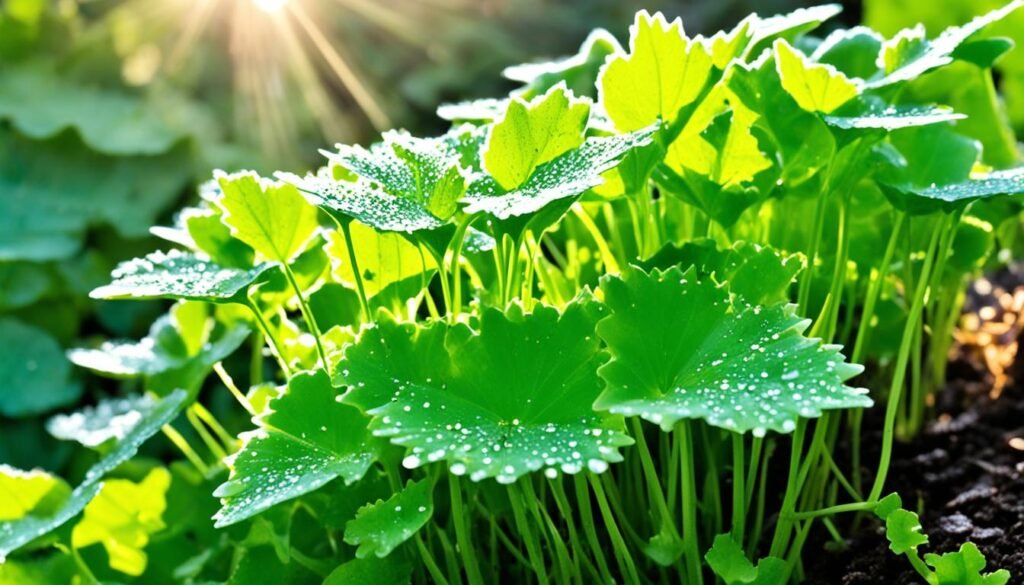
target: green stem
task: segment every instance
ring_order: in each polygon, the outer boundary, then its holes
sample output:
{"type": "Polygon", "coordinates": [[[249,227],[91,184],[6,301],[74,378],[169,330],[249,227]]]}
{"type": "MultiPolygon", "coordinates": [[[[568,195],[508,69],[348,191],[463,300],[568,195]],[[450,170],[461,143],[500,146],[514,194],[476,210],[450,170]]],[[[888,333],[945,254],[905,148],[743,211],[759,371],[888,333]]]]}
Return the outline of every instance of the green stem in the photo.
{"type": "Polygon", "coordinates": [[[350,221],[339,221],[337,222],[343,233],[345,240],[348,255],[354,277],[361,306],[367,321],[374,322],[375,318],[371,311],[362,276],[358,263],[350,228],[350,221]]]}
{"type": "Polygon", "coordinates": [[[572,205],[572,211],[594,241],[600,254],[607,274],[617,274],[621,271],[618,263],[607,241],[604,237],[599,228],[586,211],[581,204],[577,203],[572,205]]]}
{"type": "Polygon", "coordinates": [[[452,512],[452,518],[455,525],[456,539],[466,572],[469,585],[483,585],[484,582],[477,562],[477,558],[469,531],[468,518],[464,511],[462,495],[462,490],[458,476],[449,475],[448,479],[452,512]]]}
{"type": "Polygon", "coordinates": [[[226,430],[209,410],[198,401],[190,405],[189,409],[194,411],[196,415],[215,433],[227,451],[234,451],[237,447],[235,438],[229,433],[226,430]]]}
{"type": "Polygon", "coordinates": [[[604,583],[609,584],[616,583],[612,577],[600,542],[597,536],[589,492],[586,481],[582,475],[576,474],[573,478],[576,496],[576,500],[579,511],[585,537],[602,575],[606,577],[604,583]]]}
{"type": "Polygon", "coordinates": [[[450,271],[452,275],[453,293],[453,304],[450,312],[457,317],[461,313],[462,307],[462,281],[461,276],[462,262],[461,264],[462,251],[465,240],[465,236],[475,217],[471,215],[466,215],[458,224],[450,246],[452,250],[451,266],[450,271]]]}
{"type": "Polygon", "coordinates": [[[678,539],[678,534],[675,525],[669,512],[662,486],[645,438],[642,423],[638,417],[632,417],[631,421],[633,432],[641,462],[649,498],[652,502],[656,517],[662,529],[668,529],[670,534],[674,539],[678,539]]]}
{"type": "Polygon", "coordinates": [[[287,378],[291,378],[291,370],[284,358],[284,354],[281,349],[279,341],[273,334],[270,329],[261,310],[253,299],[248,298],[246,303],[256,320],[257,324],[268,343],[268,346],[277,361],[280,368],[287,378]]]}
{"type": "Polygon", "coordinates": [[[209,473],[209,468],[184,437],[175,429],[169,425],[165,425],[160,429],[163,433],[193,465],[205,478],[209,473]]]}
{"type": "Polygon", "coordinates": [[[449,585],[448,581],[443,574],[434,559],[425,545],[420,534],[417,534],[414,539],[421,558],[434,583],[441,585],[449,585]]]}
{"type": "Polygon", "coordinates": [[[293,272],[287,263],[282,263],[281,265],[288,281],[296,296],[299,302],[300,311],[310,330],[314,338],[320,360],[323,368],[329,375],[333,374],[330,369],[326,353],[323,346],[321,331],[319,327],[304,295],[296,280],[293,272]]]}
{"type": "Polygon", "coordinates": [[[642,582],[640,578],[635,565],[609,506],[601,482],[596,474],[587,473],[587,478],[594,494],[608,533],[612,543],[616,558],[623,573],[625,581],[633,585],[638,585],[642,582]]]}
{"type": "Polygon", "coordinates": [[[807,258],[808,264],[801,277],[798,294],[798,314],[803,316],[807,314],[810,290],[817,258],[819,245],[822,235],[827,199],[824,193],[820,193],[817,199],[814,223],[812,229],[812,237],[807,258]]]}
{"type": "Polygon", "coordinates": [[[745,534],[746,508],[746,491],[744,482],[745,448],[743,435],[736,433],[730,433],[732,437],[733,455],[733,483],[732,536],[736,542],[743,543],[745,534]]]}
{"type": "Polygon", "coordinates": [[[699,585],[703,584],[703,578],[699,548],[699,538],[697,526],[698,501],[696,491],[694,449],[691,425],[690,421],[684,421],[677,424],[675,433],[680,444],[680,463],[682,506],[684,554],[686,559],[687,583],[691,585],[699,585]]]}
{"type": "Polygon", "coordinates": [[[508,486],[508,493],[516,526],[521,538],[524,540],[531,565],[541,585],[546,585],[549,581],[547,570],[539,543],[528,523],[523,505],[524,498],[522,493],[514,483],[508,486]]]}
{"type": "Polygon", "coordinates": [[[781,558],[788,545],[792,522],[789,517],[793,514],[796,506],[796,499],[798,495],[798,478],[801,465],[801,458],[803,451],[803,441],[808,423],[804,420],[800,420],[792,436],[789,466],[785,491],[779,519],[776,525],[769,554],[781,558]]]}

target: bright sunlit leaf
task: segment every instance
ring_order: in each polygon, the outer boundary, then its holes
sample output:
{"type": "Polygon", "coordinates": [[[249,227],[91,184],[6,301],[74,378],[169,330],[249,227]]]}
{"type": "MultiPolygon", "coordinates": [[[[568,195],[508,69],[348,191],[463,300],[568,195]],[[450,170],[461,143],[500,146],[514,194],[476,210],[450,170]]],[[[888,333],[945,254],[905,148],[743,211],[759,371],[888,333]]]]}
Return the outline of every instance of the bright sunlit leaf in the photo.
{"type": "Polygon", "coordinates": [[[805,111],[830,114],[860,94],[861,89],[857,81],[852,80],[831,65],[813,63],[809,58],[784,40],[779,40],[774,43],[774,52],[779,76],[783,87],[805,111]]]}

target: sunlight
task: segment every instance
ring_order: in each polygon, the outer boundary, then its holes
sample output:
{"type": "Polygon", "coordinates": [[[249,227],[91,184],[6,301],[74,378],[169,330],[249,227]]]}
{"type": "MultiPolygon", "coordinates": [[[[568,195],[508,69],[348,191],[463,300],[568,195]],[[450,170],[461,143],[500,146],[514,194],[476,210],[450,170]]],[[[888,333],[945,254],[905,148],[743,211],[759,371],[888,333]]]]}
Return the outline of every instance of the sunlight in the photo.
{"type": "Polygon", "coordinates": [[[255,5],[262,10],[269,13],[275,13],[279,12],[287,5],[289,0],[252,0],[255,5]]]}

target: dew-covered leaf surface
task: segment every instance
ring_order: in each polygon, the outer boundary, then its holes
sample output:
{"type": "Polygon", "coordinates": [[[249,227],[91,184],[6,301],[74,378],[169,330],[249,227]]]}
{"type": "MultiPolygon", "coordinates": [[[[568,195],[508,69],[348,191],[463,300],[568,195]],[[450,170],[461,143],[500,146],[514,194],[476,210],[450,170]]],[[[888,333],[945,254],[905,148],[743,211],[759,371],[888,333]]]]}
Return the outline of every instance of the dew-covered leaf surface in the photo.
{"type": "Polygon", "coordinates": [[[81,384],[70,380],[70,367],[59,344],[47,332],[32,325],[27,325],[12,317],[0,318],[0,337],[3,341],[3,350],[0,354],[0,415],[8,417],[21,417],[46,412],[75,402],[82,393],[81,384]]]}
{"type": "Polygon", "coordinates": [[[861,112],[849,116],[831,115],[823,116],[824,121],[829,125],[846,130],[876,129],[891,130],[916,126],[922,126],[959,120],[967,117],[944,107],[908,106],[881,106],[877,104],[873,104],[861,112]]]}
{"type": "Polygon", "coordinates": [[[542,165],[522,185],[511,191],[505,191],[492,177],[483,177],[471,185],[464,199],[467,213],[483,212],[501,219],[535,213],[553,201],[578,196],[587,190],[604,183],[601,174],[615,167],[625,154],[636,148],[649,144],[656,127],[652,126],[632,133],[606,137],[595,137],[587,139],[580,147],[542,165]]]}
{"type": "Polygon", "coordinates": [[[245,302],[246,290],[273,266],[265,263],[248,270],[224,267],[193,254],[176,250],[165,252],[155,252],[120,264],[112,273],[112,282],[91,291],[90,296],[97,299],[164,298],[206,301],[216,303],[245,302]]]}
{"type": "Polygon", "coordinates": [[[102,477],[135,455],[141,445],[177,416],[187,401],[189,395],[184,391],[179,390],[163,398],[117,441],[105,455],[87,471],[82,482],[60,506],[51,512],[39,515],[32,514],[9,522],[0,522],[0,563],[12,552],[63,525],[79,514],[100,490],[102,477]]]}
{"type": "Polygon", "coordinates": [[[358,547],[356,554],[357,558],[364,558],[373,555],[383,558],[389,555],[391,551],[410,538],[429,521],[433,513],[433,504],[432,493],[434,486],[430,478],[414,482],[410,481],[402,490],[386,500],[380,500],[362,507],[357,512],[355,518],[346,524],[344,532],[345,542],[358,547]]]}
{"type": "Polygon", "coordinates": [[[668,431],[681,419],[702,419],[714,426],[741,433],[752,432],[760,437],[768,430],[787,433],[795,429],[798,419],[821,416],[822,410],[871,406],[866,390],[848,387],[843,382],[859,373],[863,368],[845,363],[836,346],[826,346],[801,334],[809,323],[794,314],[792,306],[777,304],[765,306],[730,302],[727,290],[707,278],[701,279],[694,268],[684,273],[677,268],[649,274],[633,268],[620,277],[607,277],[601,284],[611,315],[599,323],[598,332],[608,346],[613,359],[599,371],[608,386],[594,405],[597,410],[640,416],[668,431]]]}
{"type": "Polygon", "coordinates": [[[151,396],[137,395],[124,398],[112,398],[104,400],[94,406],[89,406],[73,413],[56,415],[47,421],[46,430],[54,437],[64,440],[75,441],[87,447],[95,448],[111,440],[122,440],[130,430],[157,405],[151,396]]]}
{"type": "Polygon", "coordinates": [[[338,477],[348,484],[361,478],[376,458],[377,446],[367,430],[367,419],[356,408],[336,401],[337,394],[325,372],[319,371],[315,373],[306,372],[295,375],[284,392],[269,403],[267,412],[254,419],[259,428],[242,434],[243,448],[228,460],[231,470],[230,479],[217,488],[215,495],[222,499],[222,507],[215,517],[217,527],[234,524],[261,512],[274,505],[315,490],[338,477]]]}
{"type": "Polygon", "coordinates": [[[602,388],[595,369],[606,359],[593,329],[602,307],[586,299],[570,303],[563,313],[542,305],[527,315],[515,304],[506,313],[485,308],[477,332],[464,325],[449,326],[437,323],[425,327],[397,323],[385,317],[373,328],[365,330],[357,343],[349,347],[341,366],[342,377],[351,388],[345,399],[374,415],[371,430],[410,450],[402,465],[411,469],[437,461],[446,461],[451,472],[477,481],[492,477],[509,484],[523,475],[543,469],[547,475],[606,470],[608,463],[622,460],[617,448],[631,443],[618,417],[595,413],[590,406],[602,388]]]}

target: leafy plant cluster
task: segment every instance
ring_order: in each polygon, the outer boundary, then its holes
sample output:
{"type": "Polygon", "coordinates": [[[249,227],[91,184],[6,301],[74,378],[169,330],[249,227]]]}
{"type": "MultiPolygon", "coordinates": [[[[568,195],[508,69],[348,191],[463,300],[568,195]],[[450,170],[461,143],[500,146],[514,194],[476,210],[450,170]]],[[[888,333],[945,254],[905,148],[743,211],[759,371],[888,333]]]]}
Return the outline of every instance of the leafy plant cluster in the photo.
{"type": "Polygon", "coordinates": [[[920,558],[926,536],[895,495],[882,498],[895,436],[914,434],[926,420],[929,394],[944,378],[945,355],[967,277],[1014,243],[1024,176],[1016,155],[1004,166],[963,127],[970,119],[936,99],[916,99],[916,89],[956,65],[985,77],[1009,46],[983,30],[1021,5],[1017,2],[930,39],[914,28],[886,38],[860,27],[816,37],[810,33],[840,10],[832,4],[768,18],[751,15],[729,32],[691,37],[660,14],[637,13],[627,48],[605,31],[594,31],[575,57],[505,71],[524,85],[509,97],[444,106],[452,130],[432,139],[392,130],[370,147],[339,145],[317,173],[219,174],[161,235],[176,247],[124,263],[91,296],[101,299],[172,299],[176,302],[140,341],[110,341],[71,352],[73,362],[108,377],[140,379],[147,392],[49,420],[49,432],[98,451],[76,488],[46,472],[3,468],[0,480],[12,497],[0,509],[0,570],[13,580],[73,575],[87,583],[108,580],[324,583],[661,582],[785,583],[803,578],[802,551],[816,528],[838,540],[869,512],[884,520],[891,545],[931,584],[1007,583],[1006,571],[989,572],[977,547],[920,558]],[[861,413],[875,402],[886,411],[880,461],[861,461],[861,413]],[[134,454],[149,436],[161,432],[186,458],[167,466],[134,454]],[[230,395],[252,422],[236,437],[207,407],[230,395]],[[229,371],[224,360],[248,343],[249,371],[229,371]]]}

